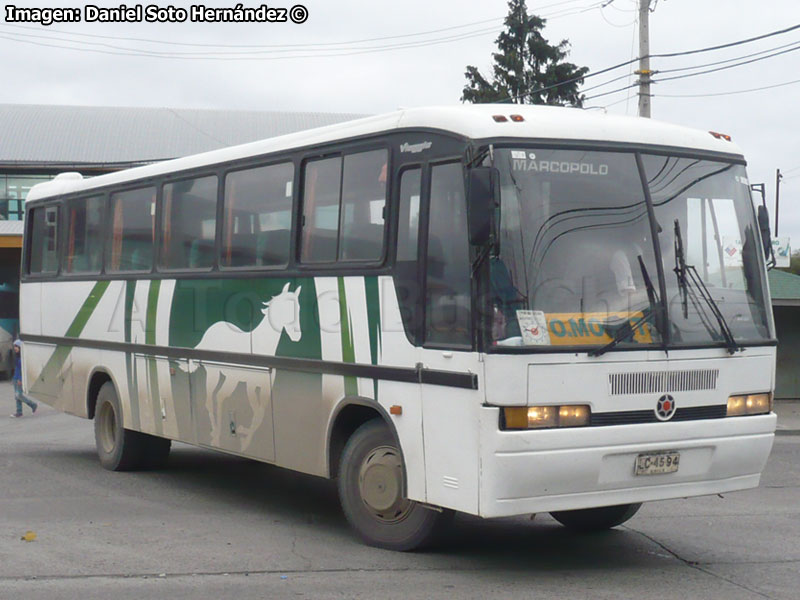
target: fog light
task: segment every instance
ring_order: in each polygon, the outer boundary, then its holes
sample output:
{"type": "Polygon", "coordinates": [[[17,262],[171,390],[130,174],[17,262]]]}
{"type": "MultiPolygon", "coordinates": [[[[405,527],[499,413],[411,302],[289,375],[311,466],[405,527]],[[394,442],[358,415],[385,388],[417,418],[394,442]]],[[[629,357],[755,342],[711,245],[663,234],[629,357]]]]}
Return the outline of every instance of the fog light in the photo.
{"type": "Polygon", "coordinates": [[[560,406],[544,406],[514,407],[504,408],[505,429],[523,429],[589,426],[591,412],[588,405],[562,405],[560,406]]]}
{"type": "Polygon", "coordinates": [[[763,414],[771,412],[772,408],[772,393],[761,393],[759,394],[735,395],[728,397],[727,412],[727,416],[737,416],[763,414]]]}

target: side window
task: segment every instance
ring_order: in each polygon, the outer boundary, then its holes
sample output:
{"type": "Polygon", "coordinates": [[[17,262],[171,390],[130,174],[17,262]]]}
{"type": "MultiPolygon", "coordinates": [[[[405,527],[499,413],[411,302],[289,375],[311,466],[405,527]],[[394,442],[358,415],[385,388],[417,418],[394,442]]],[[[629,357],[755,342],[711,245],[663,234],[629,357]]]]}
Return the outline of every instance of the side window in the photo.
{"type": "Polygon", "coordinates": [[[115,272],[122,271],[151,271],[153,259],[156,190],[154,186],[112,194],[110,203],[111,233],[109,240],[107,271],[115,272]]]}
{"type": "Polygon", "coordinates": [[[458,162],[433,167],[431,173],[431,186],[429,208],[429,228],[426,270],[426,342],[435,344],[471,345],[470,310],[470,271],[467,232],[466,207],[462,169],[458,162]]]}
{"type": "Polygon", "coordinates": [[[386,202],[386,191],[388,156],[388,150],[379,150],[348,155],[344,156],[344,168],[342,186],[342,206],[339,253],[339,260],[378,260],[382,257],[384,232],[384,209],[386,202]]]}
{"type": "Polygon", "coordinates": [[[37,207],[30,210],[32,219],[29,263],[29,273],[55,273],[58,269],[58,206],[51,206],[37,207]]]}
{"type": "Polygon", "coordinates": [[[378,261],[383,253],[387,176],[388,150],[376,150],[306,162],[304,173],[302,238],[301,245],[301,260],[308,263],[343,261],[378,261]]]}
{"type": "Polygon", "coordinates": [[[165,184],[163,188],[161,214],[159,267],[166,269],[210,269],[214,263],[216,224],[217,190],[217,176],[207,176],[165,184]]]}
{"type": "Polygon", "coordinates": [[[397,251],[397,261],[417,260],[420,205],[421,175],[421,168],[414,168],[403,172],[401,176],[400,191],[397,251]]]}
{"type": "Polygon", "coordinates": [[[303,199],[303,218],[301,258],[304,262],[332,262],[336,260],[342,161],[341,156],[332,158],[310,161],[305,165],[303,199]]]}
{"type": "Polygon", "coordinates": [[[226,267],[283,266],[288,263],[289,255],[292,207],[292,184],[294,176],[294,165],[289,162],[228,173],[225,179],[225,190],[223,208],[223,228],[221,264],[226,267]]]}
{"type": "Polygon", "coordinates": [[[64,271],[68,273],[99,273],[102,265],[102,253],[104,218],[104,199],[101,195],[93,197],[70,200],[67,205],[67,224],[66,247],[64,259],[64,271]]]}
{"type": "Polygon", "coordinates": [[[424,311],[418,274],[418,245],[420,220],[421,168],[417,167],[402,172],[400,176],[400,192],[398,216],[397,257],[393,278],[404,328],[411,342],[416,343],[421,331],[422,318],[424,311]]]}

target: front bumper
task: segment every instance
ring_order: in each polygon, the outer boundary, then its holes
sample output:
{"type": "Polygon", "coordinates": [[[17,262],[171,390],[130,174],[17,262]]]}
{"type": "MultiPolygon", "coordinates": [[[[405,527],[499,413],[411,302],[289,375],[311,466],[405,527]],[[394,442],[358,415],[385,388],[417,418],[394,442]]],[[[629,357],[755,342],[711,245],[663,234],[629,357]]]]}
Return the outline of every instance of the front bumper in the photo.
{"type": "Polygon", "coordinates": [[[772,447],[777,418],[774,413],[766,415],[650,424],[523,431],[500,431],[498,425],[500,408],[484,406],[481,410],[481,462],[479,514],[485,518],[613,505],[719,493],[756,487],[772,447]],[[633,474],[637,454],[659,450],[675,450],[681,453],[680,469],[675,473],[641,476],[633,474]]]}

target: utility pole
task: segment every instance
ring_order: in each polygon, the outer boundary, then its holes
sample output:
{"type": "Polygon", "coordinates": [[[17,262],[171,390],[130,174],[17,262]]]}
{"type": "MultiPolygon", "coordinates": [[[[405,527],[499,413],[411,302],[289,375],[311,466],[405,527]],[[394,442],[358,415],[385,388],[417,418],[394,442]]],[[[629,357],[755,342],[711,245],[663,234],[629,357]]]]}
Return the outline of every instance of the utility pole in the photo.
{"type": "Polygon", "coordinates": [[[638,113],[640,117],[650,118],[651,114],[650,90],[651,76],[649,53],[649,12],[651,0],[639,0],[639,69],[635,72],[640,76],[639,83],[639,94],[638,113]]]}
{"type": "Polygon", "coordinates": [[[776,171],[776,188],[775,211],[775,236],[777,239],[778,233],[778,221],[779,205],[779,201],[780,183],[783,177],[783,176],[778,168],[776,171]]]}

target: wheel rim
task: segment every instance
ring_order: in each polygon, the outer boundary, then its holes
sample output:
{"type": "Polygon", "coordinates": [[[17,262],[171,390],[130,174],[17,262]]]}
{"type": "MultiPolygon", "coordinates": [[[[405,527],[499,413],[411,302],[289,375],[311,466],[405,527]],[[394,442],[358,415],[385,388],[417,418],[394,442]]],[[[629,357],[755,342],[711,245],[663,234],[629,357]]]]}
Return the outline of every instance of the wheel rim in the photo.
{"type": "Polygon", "coordinates": [[[102,406],[98,416],[100,427],[100,441],[103,452],[110,453],[115,449],[116,443],[117,432],[115,411],[113,407],[110,403],[106,402],[102,406]]]}
{"type": "Polygon", "coordinates": [[[365,506],[372,515],[379,520],[388,523],[398,522],[406,518],[413,507],[413,502],[403,497],[402,492],[402,460],[397,449],[389,446],[382,446],[371,450],[365,458],[359,471],[359,490],[361,498],[365,506]]]}

